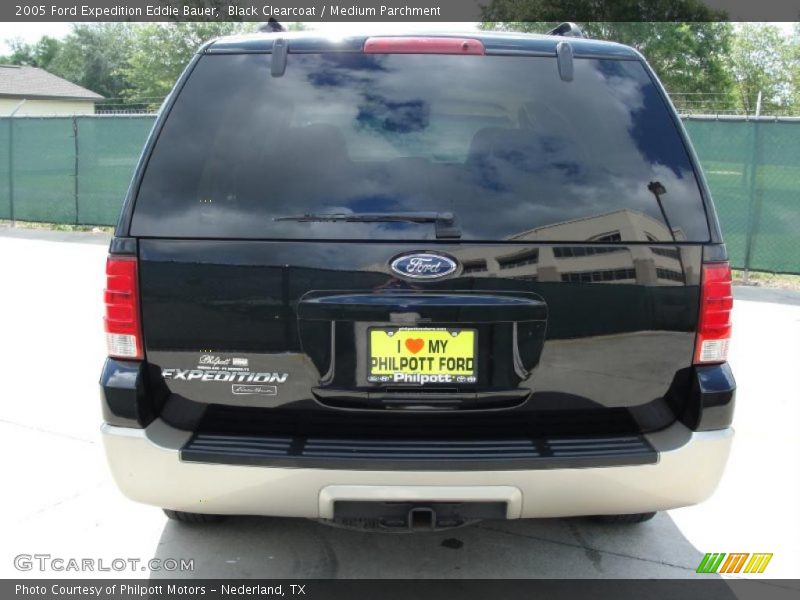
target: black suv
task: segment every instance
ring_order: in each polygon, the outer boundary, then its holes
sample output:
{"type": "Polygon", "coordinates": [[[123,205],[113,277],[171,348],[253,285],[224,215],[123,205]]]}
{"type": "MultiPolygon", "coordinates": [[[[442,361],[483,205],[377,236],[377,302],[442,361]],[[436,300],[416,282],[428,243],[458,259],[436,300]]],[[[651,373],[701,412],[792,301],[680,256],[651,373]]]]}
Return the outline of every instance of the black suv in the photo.
{"type": "Polygon", "coordinates": [[[315,33],[276,33],[218,39],[201,47],[163,107],[137,167],[109,253],[105,322],[109,353],[101,378],[106,452],[117,484],[129,498],[164,508],[171,518],[201,522],[227,513],[304,517],[388,528],[446,528],[477,519],[601,515],[621,523],[645,520],[656,511],[692,504],[709,497],[720,479],[729,452],[735,383],[726,359],[732,306],[729,267],[709,191],[679,118],[644,58],[628,46],[560,35],[488,34],[328,38],[315,33]]]}

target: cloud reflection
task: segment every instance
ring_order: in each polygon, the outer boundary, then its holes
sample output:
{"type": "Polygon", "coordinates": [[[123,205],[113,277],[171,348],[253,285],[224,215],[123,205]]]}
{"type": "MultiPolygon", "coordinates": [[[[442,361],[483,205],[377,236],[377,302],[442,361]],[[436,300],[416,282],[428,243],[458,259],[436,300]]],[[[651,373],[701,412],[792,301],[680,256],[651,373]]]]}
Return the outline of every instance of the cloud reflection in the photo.
{"type": "MultiPolygon", "coordinates": [[[[671,224],[692,241],[708,240],[708,231],[696,181],[678,133],[649,77],[637,61],[576,59],[574,82],[561,82],[553,58],[497,56],[368,55],[346,53],[319,55],[291,54],[285,76],[273,79],[269,73],[269,55],[205,56],[199,63],[167,121],[144,178],[133,220],[133,235],[332,239],[433,239],[435,229],[431,225],[274,222],[273,217],[310,212],[453,211],[458,214],[465,240],[504,240],[539,227],[597,216],[617,210],[631,210],[664,221],[646,184],[657,179],[665,186],[664,207],[671,224]]],[[[563,227],[564,241],[583,241],[563,227]]]]}

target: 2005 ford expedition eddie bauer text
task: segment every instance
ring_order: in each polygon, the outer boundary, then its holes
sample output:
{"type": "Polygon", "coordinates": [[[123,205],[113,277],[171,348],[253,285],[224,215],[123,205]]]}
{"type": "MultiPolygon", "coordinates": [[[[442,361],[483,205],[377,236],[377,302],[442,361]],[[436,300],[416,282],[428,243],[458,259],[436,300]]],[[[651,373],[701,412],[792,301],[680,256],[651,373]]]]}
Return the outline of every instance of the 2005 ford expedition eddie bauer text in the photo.
{"type": "Polygon", "coordinates": [[[699,503],[715,490],[730,451],[735,383],[726,360],[732,302],[729,264],[707,185],[678,116],[644,58],[627,46],[583,38],[567,25],[552,35],[488,34],[328,38],[316,33],[265,33],[214,40],[199,49],[163,107],[134,175],[111,246],[105,295],[108,356],[101,376],[104,446],[116,483],[128,498],[165,509],[169,517],[197,523],[233,514],[305,517],[365,528],[394,530],[447,528],[478,520],[592,515],[614,522],[641,522],[657,511],[699,503]]]}

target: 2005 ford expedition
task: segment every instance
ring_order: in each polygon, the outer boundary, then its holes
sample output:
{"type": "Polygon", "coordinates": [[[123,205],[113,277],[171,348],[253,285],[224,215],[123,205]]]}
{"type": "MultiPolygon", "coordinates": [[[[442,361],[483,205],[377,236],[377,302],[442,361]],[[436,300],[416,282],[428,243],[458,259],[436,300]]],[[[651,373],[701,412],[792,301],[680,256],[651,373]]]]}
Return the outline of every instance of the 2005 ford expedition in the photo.
{"type": "Polygon", "coordinates": [[[709,191],[679,117],[643,56],[627,46],[582,38],[569,26],[549,35],[491,34],[326,37],[316,33],[266,33],[212,40],[199,50],[163,106],[133,178],[107,259],[106,322],[108,357],[101,376],[104,445],[116,484],[132,500],[161,507],[174,519],[199,523],[232,514],[304,517],[385,530],[446,528],[478,520],[589,515],[620,523],[644,521],[657,511],[698,503],[714,492],[729,454],[735,383],[726,359],[732,302],[729,265],[709,191]]]}

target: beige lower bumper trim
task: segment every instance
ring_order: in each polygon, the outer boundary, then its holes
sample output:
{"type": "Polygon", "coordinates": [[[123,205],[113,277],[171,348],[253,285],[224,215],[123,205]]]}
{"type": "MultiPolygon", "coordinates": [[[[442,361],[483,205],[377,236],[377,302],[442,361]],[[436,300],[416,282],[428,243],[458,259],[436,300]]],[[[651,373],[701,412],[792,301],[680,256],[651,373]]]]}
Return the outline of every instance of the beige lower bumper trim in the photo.
{"type": "Polygon", "coordinates": [[[332,518],[335,500],[440,501],[506,501],[508,518],[555,517],[595,514],[622,514],[664,510],[694,504],[707,498],[715,489],[724,470],[734,430],[691,432],[679,424],[647,437],[660,454],[657,464],[593,468],[494,471],[376,471],[288,468],[210,464],[182,462],[178,452],[190,435],[156,420],[145,431],[104,425],[101,432],[113,477],[124,494],[135,501],[176,510],[217,514],[243,514],[319,518],[332,518]]]}

